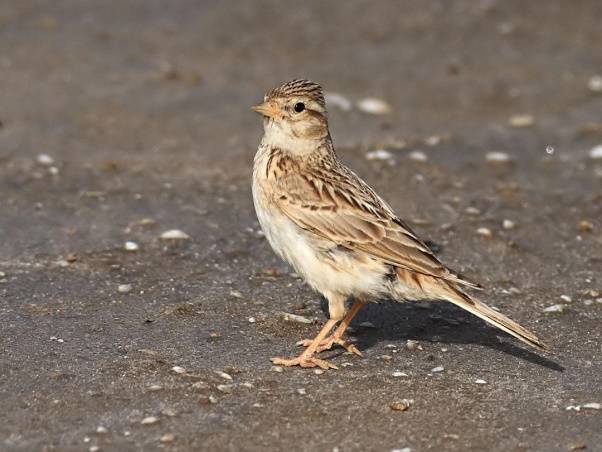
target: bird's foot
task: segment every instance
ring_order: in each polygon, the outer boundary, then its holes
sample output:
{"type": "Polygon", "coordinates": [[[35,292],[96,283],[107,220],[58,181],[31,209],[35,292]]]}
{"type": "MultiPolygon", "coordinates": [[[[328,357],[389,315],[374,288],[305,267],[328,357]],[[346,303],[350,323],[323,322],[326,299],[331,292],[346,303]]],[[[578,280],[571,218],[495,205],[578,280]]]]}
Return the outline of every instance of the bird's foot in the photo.
{"type": "MultiPolygon", "coordinates": [[[[359,351],[355,345],[339,337],[333,335],[327,338],[320,342],[316,350],[316,354],[326,350],[330,350],[335,344],[340,346],[346,350],[347,352],[355,354],[359,356],[363,356],[361,352],[359,351]]],[[[307,347],[311,345],[313,341],[311,340],[302,340],[298,342],[297,341],[297,345],[307,347]]]]}
{"type": "Polygon", "coordinates": [[[290,367],[293,366],[299,366],[303,368],[307,368],[318,367],[325,370],[332,369],[339,369],[336,365],[324,360],[309,356],[305,356],[302,353],[299,357],[290,359],[276,358],[272,358],[271,360],[273,364],[278,365],[290,367]]]}

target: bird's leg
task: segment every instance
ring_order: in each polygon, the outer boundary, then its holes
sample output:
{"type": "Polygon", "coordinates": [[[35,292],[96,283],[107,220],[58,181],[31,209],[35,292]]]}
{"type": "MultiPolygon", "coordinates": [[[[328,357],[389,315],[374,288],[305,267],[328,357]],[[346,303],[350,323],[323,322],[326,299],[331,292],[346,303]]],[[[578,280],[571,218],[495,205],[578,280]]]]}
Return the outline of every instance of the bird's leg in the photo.
{"type": "Polygon", "coordinates": [[[299,356],[296,358],[291,359],[273,358],[271,360],[275,365],[294,366],[298,365],[305,368],[310,367],[319,367],[323,369],[337,369],[337,366],[326,361],[314,357],[317,352],[317,350],[320,345],[328,335],[337,322],[337,319],[329,319],[318,334],[308,346],[306,350],[299,356]]]}
{"type": "MultiPolygon", "coordinates": [[[[331,349],[334,344],[339,345],[349,352],[362,356],[362,353],[352,344],[342,338],[346,330],[357,313],[362,308],[365,303],[360,300],[356,300],[349,311],[341,321],[341,322],[333,334],[321,341],[316,349],[316,353],[331,349]]],[[[310,339],[298,342],[298,345],[309,347],[313,343],[310,339]]]]}

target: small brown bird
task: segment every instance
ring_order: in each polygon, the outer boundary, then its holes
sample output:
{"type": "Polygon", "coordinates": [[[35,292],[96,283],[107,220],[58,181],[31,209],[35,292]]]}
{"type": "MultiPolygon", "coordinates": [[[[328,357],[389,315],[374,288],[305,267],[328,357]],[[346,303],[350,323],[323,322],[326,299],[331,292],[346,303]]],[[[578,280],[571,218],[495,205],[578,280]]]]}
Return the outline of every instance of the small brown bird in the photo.
{"type": "Polygon", "coordinates": [[[367,184],[337,159],[330,136],[322,87],[308,80],[292,80],[267,93],[262,104],[252,107],[264,117],[264,135],[254,159],[253,182],[253,195],[256,212],[263,231],[275,252],[292,265],[308,284],[328,300],[330,318],[316,337],[302,342],[307,348],[300,356],[292,359],[272,358],[275,364],[306,367],[337,368],[333,363],[317,358],[316,354],[337,344],[361,356],[356,347],[343,339],[343,334],[364,303],[386,298],[400,301],[447,300],[530,345],[545,348],[544,344],[533,334],[515,322],[466,293],[465,288],[481,288],[443,265],[417,236],[367,184]],[[356,301],[346,314],[345,301],[351,297],[356,301]],[[338,327],[329,335],[338,322],[338,327]]]}

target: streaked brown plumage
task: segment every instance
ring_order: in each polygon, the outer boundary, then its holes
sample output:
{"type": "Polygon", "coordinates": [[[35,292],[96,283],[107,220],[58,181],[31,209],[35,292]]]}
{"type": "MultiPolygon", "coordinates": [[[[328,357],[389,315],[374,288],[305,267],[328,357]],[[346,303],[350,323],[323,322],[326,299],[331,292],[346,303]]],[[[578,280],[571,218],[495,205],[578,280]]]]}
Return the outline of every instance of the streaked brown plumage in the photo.
{"type": "Polygon", "coordinates": [[[407,301],[430,299],[442,299],[452,302],[527,343],[539,347],[545,347],[537,337],[507,317],[491,309],[465,292],[463,287],[480,288],[477,284],[468,281],[442,264],[416,235],[368,185],[339,161],[334,151],[329,133],[324,98],[321,87],[313,82],[305,80],[294,80],[270,91],[264,98],[264,103],[253,108],[264,116],[265,134],[255,158],[253,185],[254,201],[259,220],[270,243],[276,252],[295,267],[311,286],[328,298],[331,319],[314,341],[305,341],[308,348],[300,357],[290,360],[274,359],[277,363],[288,365],[334,367],[331,363],[315,358],[315,353],[339,344],[359,354],[356,348],[341,339],[344,330],[364,302],[385,298],[407,301]],[[356,298],[356,304],[345,318],[345,300],[350,297],[356,298]],[[326,336],[338,321],[342,323],[332,336],[326,336]]]}

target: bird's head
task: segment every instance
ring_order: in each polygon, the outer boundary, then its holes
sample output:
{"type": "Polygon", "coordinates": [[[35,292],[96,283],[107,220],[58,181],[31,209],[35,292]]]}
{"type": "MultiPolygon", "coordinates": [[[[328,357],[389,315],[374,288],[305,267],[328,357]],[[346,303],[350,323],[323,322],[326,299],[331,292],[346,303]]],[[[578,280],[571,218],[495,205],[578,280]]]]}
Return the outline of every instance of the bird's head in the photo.
{"type": "Polygon", "coordinates": [[[310,149],[315,149],[316,142],[320,142],[327,138],[329,134],[325,101],[322,89],[317,83],[307,80],[292,80],[270,91],[265,95],[263,103],[251,108],[264,117],[265,139],[271,144],[284,150],[302,153],[310,149]]]}

